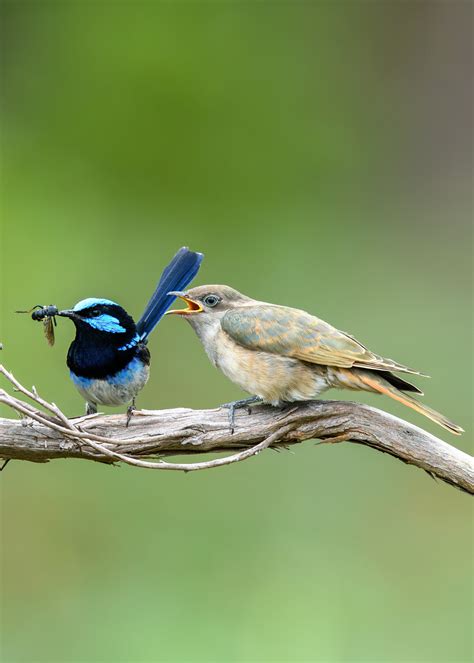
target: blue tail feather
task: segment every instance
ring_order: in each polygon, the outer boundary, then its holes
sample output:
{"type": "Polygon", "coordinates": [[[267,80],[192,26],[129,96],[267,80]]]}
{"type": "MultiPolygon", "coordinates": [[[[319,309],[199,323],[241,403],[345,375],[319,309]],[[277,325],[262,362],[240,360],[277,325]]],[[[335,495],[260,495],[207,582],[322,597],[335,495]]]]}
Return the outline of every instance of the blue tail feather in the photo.
{"type": "Polygon", "coordinates": [[[186,247],[182,247],[176,254],[169,264],[164,270],[156,289],[146,307],[144,312],[137,324],[137,330],[141,339],[145,340],[157,324],[177,297],[168,294],[168,292],[176,290],[177,291],[185,289],[196,275],[198,271],[203,258],[203,254],[191,251],[186,247]]]}

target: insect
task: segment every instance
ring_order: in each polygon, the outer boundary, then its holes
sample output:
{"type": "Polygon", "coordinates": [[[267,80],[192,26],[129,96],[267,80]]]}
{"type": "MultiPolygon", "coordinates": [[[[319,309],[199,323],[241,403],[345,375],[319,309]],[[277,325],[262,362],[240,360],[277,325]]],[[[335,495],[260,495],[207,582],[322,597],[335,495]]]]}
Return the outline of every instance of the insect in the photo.
{"type": "Polygon", "coordinates": [[[55,316],[58,314],[58,308],[54,305],[49,305],[45,306],[37,305],[29,310],[15,311],[18,313],[30,313],[33,320],[43,322],[43,326],[44,334],[50,346],[53,346],[55,341],[54,328],[57,325],[55,316]]]}

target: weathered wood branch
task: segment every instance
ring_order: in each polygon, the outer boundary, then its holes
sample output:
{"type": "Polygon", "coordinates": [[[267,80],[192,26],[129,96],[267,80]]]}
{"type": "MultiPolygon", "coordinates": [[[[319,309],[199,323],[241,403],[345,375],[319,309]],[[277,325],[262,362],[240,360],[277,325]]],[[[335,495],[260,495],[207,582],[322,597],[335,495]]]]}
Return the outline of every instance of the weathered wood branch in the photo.
{"type": "MultiPolygon", "coordinates": [[[[281,411],[267,406],[255,406],[250,416],[244,411],[237,412],[235,433],[231,434],[228,426],[227,411],[222,409],[207,410],[175,409],[156,411],[139,411],[133,418],[129,428],[125,428],[125,415],[98,416],[72,420],[68,429],[62,418],[40,412],[28,405],[23,420],[0,419],[0,458],[45,462],[59,458],[77,458],[108,463],[124,459],[134,459],[144,467],[155,467],[161,463],[146,463],[145,459],[184,454],[193,455],[212,452],[232,452],[233,456],[208,463],[179,464],[165,463],[163,469],[192,470],[218,466],[254,455],[267,446],[282,448],[312,439],[328,442],[349,441],[369,446],[422,469],[433,476],[474,495],[474,458],[411,424],[377,409],[358,403],[339,401],[316,401],[290,406],[281,411]],[[35,413],[40,414],[40,421],[34,419],[35,413]]],[[[10,406],[13,398],[0,389],[0,400],[10,406]]],[[[56,407],[50,403],[49,410],[56,407]]]]}

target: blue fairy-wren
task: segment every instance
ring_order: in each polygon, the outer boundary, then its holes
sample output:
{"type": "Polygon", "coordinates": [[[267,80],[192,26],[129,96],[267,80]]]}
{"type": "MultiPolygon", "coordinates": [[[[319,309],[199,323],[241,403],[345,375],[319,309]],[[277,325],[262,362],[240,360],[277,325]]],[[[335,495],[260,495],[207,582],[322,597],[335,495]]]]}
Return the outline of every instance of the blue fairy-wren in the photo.
{"type": "Polygon", "coordinates": [[[163,272],[156,289],[147,305],[143,314],[136,324],[133,319],[120,305],[108,299],[88,298],[78,302],[72,309],[59,311],[57,315],[71,319],[76,328],[76,336],[68,351],[67,362],[73,382],[86,401],[86,414],[97,413],[97,405],[116,406],[129,404],[127,424],[134,409],[136,396],[148,380],[150,367],[150,352],[147,346],[148,337],[175,299],[175,295],[167,294],[172,290],[185,288],[198,272],[203,256],[183,246],[177,253],[163,272]]]}

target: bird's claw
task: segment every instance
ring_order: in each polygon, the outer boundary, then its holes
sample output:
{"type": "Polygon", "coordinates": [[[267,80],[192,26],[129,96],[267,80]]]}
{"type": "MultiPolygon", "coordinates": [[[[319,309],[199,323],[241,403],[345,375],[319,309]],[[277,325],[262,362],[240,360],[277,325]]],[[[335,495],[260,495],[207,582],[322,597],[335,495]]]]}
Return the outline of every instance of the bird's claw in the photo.
{"type": "Polygon", "coordinates": [[[221,405],[222,408],[226,408],[229,410],[228,415],[228,421],[231,435],[233,435],[235,430],[235,412],[236,408],[235,403],[226,403],[221,405]]]}
{"type": "Polygon", "coordinates": [[[235,413],[237,409],[245,408],[249,416],[252,412],[250,405],[252,403],[256,403],[261,402],[262,398],[255,396],[246,399],[238,400],[227,403],[222,404],[220,408],[226,408],[229,410],[228,417],[229,426],[231,434],[234,434],[235,428],[235,413]]]}
{"type": "Polygon", "coordinates": [[[86,416],[97,414],[97,405],[96,403],[91,401],[87,401],[86,404],[86,416]]]}
{"type": "Polygon", "coordinates": [[[134,400],[131,405],[127,408],[126,428],[128,428],[131,420],[136,410],[135,404],[134,400]]]}

